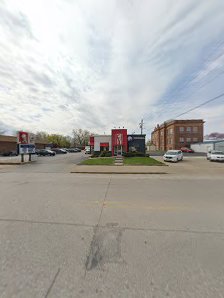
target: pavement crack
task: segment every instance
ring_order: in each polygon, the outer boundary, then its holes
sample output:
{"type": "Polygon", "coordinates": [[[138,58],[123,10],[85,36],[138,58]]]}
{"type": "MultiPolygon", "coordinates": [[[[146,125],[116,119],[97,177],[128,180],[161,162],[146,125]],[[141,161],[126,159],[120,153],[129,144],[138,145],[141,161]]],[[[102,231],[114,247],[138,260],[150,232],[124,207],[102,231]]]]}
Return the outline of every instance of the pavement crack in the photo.
{"type": "Polygon", "coordinates": [[[76,223],[68,222],[58,222],[40,221],[30,220],[20,219],[2,218],[0,218],[0,222],[5,222],[18,223],[35,224],[53,225],[71,226],[78,227],[82,227],[93,228],[94,226],[95,225],[87,224],[76,223]]]}
{"type": "Polygon", "coordinates": [[[49,287],[45,296],[45,298],[47,298],[49,295],[55,283],[60,271],[60,269],[59,267],[49,287]]]}
{"type": "Polygon", "coordinates": [[[108,182],[104,197],[102,204],[100,213],[99,218],[97,224],[94,229],[93,237],[91,242],[89,252],[86,259],[85,265],[85,269],[84,278],[85,278],[87,271],[92,269],[98,265],[102,258],[101,254],[100,253],[100,242],[97,236],[102,215],[105,204],[105,203],[109,189],[109,188],[111,184],[112,177],[110,177],[109,182],[108,182]]]}

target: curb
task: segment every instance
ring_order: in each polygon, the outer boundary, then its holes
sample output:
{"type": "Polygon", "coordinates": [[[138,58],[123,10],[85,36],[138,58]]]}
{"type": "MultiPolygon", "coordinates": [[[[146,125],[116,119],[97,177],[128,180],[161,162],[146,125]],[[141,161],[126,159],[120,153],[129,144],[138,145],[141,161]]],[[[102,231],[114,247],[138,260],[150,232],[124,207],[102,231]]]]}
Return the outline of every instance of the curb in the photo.
{"type": "Polygon", "coordinates": [[[84,171],[86,172],[78,171],[72,171],[70,173],[88,174],[130,174],[128,175],[135,174],[143,174],[160,175],[160,174],[164,175],[165,174],[169,174],[166,172],[116,172],[106,171],[100,172],[102,171],[84,171]]]}
{"type": "Polygon", "coordinates": [[[19,165],[22,163],[18,162],[11,163],[9,162],[3,162],[5,163],[0,163],[0,165],[19,165]]]}
{"type": "Polygon", "coordinates": [[[23,162],[3,162],[5,163],[1,162],[0,161],[0,165],[22,165],[34,162],[36,161],[28,161],[26,162],[21,163],[23,162]]]}

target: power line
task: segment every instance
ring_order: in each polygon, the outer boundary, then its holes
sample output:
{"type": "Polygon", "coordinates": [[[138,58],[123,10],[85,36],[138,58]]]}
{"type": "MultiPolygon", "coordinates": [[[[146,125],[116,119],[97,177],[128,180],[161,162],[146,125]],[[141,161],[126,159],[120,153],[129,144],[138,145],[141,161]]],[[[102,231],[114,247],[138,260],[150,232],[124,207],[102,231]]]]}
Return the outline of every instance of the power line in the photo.
{"type": "MultiPolygon", "coordinates": [[[[190,112],[207,104],[220,98],[224,96],[224,93],[221,93],[221,94],[204,102],[184,112],[175,116],[174,118],[177,118],[190,112]]],[[[150,131],[154,129],[154,127],[152,127],[149,129],[150,131]]]]}
{"type": "Polygon", "coordinates": [[[177,118],[194,110],[213,101],[220,98],[224,96],[224,93],[223,93],[219,95],[204,102],[198,105],[193,108],[192,108],[187,111],[175,116],[175,118],[177,118]]]}

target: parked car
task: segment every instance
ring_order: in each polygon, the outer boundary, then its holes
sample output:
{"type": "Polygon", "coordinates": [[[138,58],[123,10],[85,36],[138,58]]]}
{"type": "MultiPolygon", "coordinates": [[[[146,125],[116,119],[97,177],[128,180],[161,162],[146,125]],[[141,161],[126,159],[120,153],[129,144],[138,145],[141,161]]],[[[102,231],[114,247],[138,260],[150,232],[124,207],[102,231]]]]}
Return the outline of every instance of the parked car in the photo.
{"type": "Polygon", "coordinates": [[[36,155],[38,155],[41,149],[36,149],[35,152],[36,155]]]}
{"type": "Polygon", "coordinates": [[[85,153],[86,154],[91,154],[91,152],[90,148],[86,148],[85,153]]]}
{"type": "Polygon", "coordinates": [[[54,151],[46,149],[43,149],[39,150],[37,154],[40,156],[55,156],[56,154],[54,151]]]}
{"type": "Polygon", "coordinates": [[[81,152],[81,149],[79,148],[74,148],[77,152],[81,152]]]}
{"type": "Polygon", "coordinates": [[[217,161],[224,162],[224,152],[220,151],[211,151],[209,159],[211,161],[217,161]]]}
{"type": "Polygon", "coordinates": [[[69,152],[69,149],[67,148],[60,148],[60,149],[65,151],[68,152],[69,152]]]}
{"type": "Polygon", "coordinates": [[[168,150],[164,155],[163,157],[164,161],[179,162],[177,161],[183,160],[183,154],[181,150],[168,150]]]}
{"type": "Polygon", "coordinates": [[[207,153],[207,160],[210,160],[211,154],[212,151],[210,149],[207,153]]]}
{"type": "Polygon", "coordinates": [[[1,155],[4,156],[18,156],[18,153],[15,151],[7,151],[9,152],[5,152],[1,155]]]}
{"type": "Polygon", "coordinates": [[[53,151],[57,154],[67,154],[67,151],[63,149],[57,148],[53,148],[52,151],[53,151]]]}
{"type": "Polygon", "coordinates": [[[186,147],[182,147],[181,150],[182,152],[189,153],[194,153],[194,150],[191,149],[186,147]]]}

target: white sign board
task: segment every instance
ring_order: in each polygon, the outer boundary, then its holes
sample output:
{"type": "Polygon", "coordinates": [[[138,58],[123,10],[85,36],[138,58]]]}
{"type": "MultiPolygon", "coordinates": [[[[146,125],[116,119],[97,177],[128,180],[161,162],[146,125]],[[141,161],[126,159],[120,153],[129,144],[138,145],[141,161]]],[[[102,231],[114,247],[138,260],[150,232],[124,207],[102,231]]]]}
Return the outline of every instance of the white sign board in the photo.
{"type": "Polygon", "coordinates": [[[34,154],[36,151],[35,145],[33,144],[19,144],[19,154],[34,154]]]}

